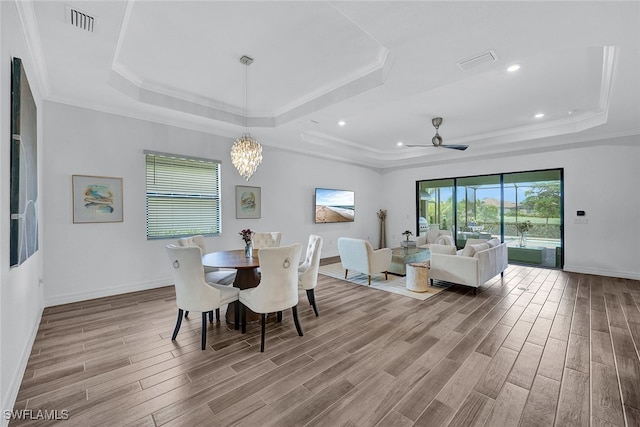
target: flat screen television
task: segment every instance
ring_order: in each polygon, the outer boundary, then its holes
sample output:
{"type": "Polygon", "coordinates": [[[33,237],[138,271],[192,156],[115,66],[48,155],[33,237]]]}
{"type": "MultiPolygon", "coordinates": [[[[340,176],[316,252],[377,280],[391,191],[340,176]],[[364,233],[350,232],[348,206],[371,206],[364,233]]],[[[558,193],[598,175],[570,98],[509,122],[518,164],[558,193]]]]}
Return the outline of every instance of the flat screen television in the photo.
{"type": "Polygon", "coordinates": [[[315,223],[353,222],[355,213],[355,195],[354,191],[322,188],[315,188],[315,223]]]}

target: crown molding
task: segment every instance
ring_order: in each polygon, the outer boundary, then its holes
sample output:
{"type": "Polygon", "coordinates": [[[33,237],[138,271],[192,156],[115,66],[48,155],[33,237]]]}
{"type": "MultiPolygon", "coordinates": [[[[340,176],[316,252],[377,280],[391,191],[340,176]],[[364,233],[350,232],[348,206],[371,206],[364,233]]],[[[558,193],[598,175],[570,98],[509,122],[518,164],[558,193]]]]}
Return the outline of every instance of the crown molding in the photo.
{"type": "Polygon", "coordinates": [[[33,1],[29,0],[20,1],[15,0],[16,7],[21,23],[26,41],[27,47],[30,53],[31,59],[35,68],[35,76],[37,83],[36,88],[31,88],[39,92],[40,98],[44,99],[51,93],[46,65],[34,9],[33,1]]]}

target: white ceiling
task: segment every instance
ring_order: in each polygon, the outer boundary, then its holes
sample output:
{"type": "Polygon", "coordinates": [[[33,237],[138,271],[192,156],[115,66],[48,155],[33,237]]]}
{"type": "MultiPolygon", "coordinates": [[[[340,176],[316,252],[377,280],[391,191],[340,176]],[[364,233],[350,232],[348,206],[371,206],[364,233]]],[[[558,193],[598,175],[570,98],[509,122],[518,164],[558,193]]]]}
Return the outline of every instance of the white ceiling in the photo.
{"type": "Polygon", "coordinates": [[[45,99],[190,128],[234,138],[245,132],[245,71],[248,71],[247,107],[251,134],[264,145],[383,169],[509,153],[551,150],[574,144],[595,144],[597,140],[640,134],[640,2],[616,2],[533,2],[335,1],[228,2],[214,1],[38,1],[18,3],[39,70],[45,99]],[[444,117],[440,132],[445,144],[469,144],[468,151],[399,147],[396,143],[429,144],[434,133],[431,117],[444,117]],[[88,32],[68,24],[68,5],[96,18],[95,33],[88,32]],[[457,63],[492,50],[498,60],[463,70],[457,63]],[[255,59],[247,69],[239,60],[243,54],[255,59]],[[506,67],[515,63],[522,64],[519,72],[507,73],[506,67]],[[533,119],[538,111],[546,113],[543,119],[533,119]]]}

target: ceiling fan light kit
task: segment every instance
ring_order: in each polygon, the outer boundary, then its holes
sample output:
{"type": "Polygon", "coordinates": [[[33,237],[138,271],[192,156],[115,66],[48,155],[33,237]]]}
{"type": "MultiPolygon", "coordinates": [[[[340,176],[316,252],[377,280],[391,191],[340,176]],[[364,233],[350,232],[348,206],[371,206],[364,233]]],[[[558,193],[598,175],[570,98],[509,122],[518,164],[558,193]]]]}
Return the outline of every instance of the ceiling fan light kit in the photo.
{"type": "Polygon", "coordinates": [[[426,148],[431,147],[440,147],[462,151],[466,150],[468,147],[468,145],[447,145],[443,144],[443,139],[438,132],[439,128],[443,121],[443,117],[434,117],[432,120],[432,124],[435,128],[436,132],[432,139],[432,146],[419,144],[405,144],[406,147],[422,147],[426,148]]]}

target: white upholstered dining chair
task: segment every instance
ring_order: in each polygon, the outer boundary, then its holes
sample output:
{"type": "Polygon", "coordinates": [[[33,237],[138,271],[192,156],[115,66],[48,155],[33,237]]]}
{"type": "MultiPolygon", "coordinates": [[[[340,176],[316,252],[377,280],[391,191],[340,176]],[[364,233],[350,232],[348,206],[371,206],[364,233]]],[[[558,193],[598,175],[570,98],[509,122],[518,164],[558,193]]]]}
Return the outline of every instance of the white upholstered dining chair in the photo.
{"type": "Polygon", "coordinates": [[[266,314],[271,313],[277,313],[278,322],[282,320],[282,311],[291,308],[295,325],[299,336],[303,335],[298,318],[297,308],[298,300],[298,267],[301,251],[301,244],[297,243],[292,245],[276,248],[262,248],[259,255],[262,272],[261,281],[257,287],[241,290],[239,295],[242,324],[242,333],[246,333],[246,308],[261,315],[261,346],[260,351],[264,352],[266,314]]]}
{"type": "Polygon", "coordinates": [[[238,312],[239,306],[238,299],[239,289],[231,286],[225,286],[208,283],[204,280],[204,273],[200,248],[193,246],[181,247],[169,244],[166,248],[174,281],[178,311],[178,317],[172,337],[172,341],[176,339],[182,320],[185,311],[202,312],[202,326],[201,347],[204,351],[206,344],[206,331],[207,327],[206,320],[207,314],[211,323],[214,309],[219,321],[219,308],[235,301],[236,307],[235,328],[239,329],[239,317],[238,312]]]}
{"type": "MultiPolygon", "coordinates": [[[[235,281],[236,270],[232,269],[224,269],[204,266],[205,280],[210,283],[215,283],[223,285],[230,285],[235,281]]],[[[194,235],[177,239],[178,246],[185,247],[195,246],[199,247],[201,251],[201,255],[207,254],[204,237],[203,235],[194,235]]]]}
{"type": "Polygon", "coordinates": [[[300,289],[304,289],[306,292],[308,300],[314,311],[316,316],[320,316],[319,315],[315,298],[315,289],[317,285],[321,250],[323,241],[322,237],[315,235],[310,235],[306,251],[306,255],[303,262],[298,268],[298,285],[300,289]]]}
{"type": "Polygon", "coordinates": [[[280,245],[282,232],[254,232],[252,239],[253,249],[260,249],[268,247],[279,247],[280,245]]]}

